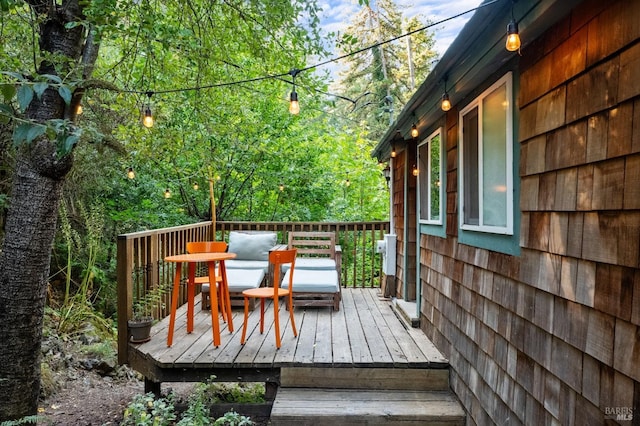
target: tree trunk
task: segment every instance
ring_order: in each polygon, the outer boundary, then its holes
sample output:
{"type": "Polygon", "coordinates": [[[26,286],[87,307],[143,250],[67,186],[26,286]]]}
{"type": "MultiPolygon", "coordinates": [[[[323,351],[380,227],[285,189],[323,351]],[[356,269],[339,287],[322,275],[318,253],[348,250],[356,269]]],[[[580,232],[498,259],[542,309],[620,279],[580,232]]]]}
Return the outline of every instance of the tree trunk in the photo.
{"type": "MultiPolygon", "coordinates": [[[[0,350],[0,422],[37,414],[37,407],[40,385],[40,369],[42,326],[52,247],[56,231],[58,207],[64,180],[72,165],[72,155],[59,156],[55,142],[43,137],[27,145],[21,146],[18,150],[2,250],[0,257],[0,350]]],[[[69,64],[81,65],[84,30],[82,26],[71,29],[65,29],[65,23],[82,19],[81,10],[77,0],[63,1],[62,5],[38,0],[30,0],[30,4],[35,16],[39,18],[40,50],[64,56],[71,60],[61,67],[61,75],[68,71],[69,64]]],[[[45,91],[41,100],[34,97],[26,112],[27,118],[40,122],[51,119],[74,118],[74,114],[59,95],[56,89],[50,88],[45,91]]],[[[37,72],[41,74],[56,74],[53,64],[42,62],[37,72]]]]}

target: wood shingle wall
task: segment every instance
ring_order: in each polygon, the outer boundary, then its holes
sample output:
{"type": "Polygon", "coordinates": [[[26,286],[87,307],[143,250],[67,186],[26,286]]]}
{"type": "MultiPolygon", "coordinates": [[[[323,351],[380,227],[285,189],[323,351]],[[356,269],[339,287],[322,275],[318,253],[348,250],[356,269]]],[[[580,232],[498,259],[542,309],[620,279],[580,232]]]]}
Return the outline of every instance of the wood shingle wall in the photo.
{"type": "Polygon", "coordinates": [[[640,0],[604,1],[587,0],[523,51],[519,64],[519,122],[521,203],[520,256],[511,256],[457,243],[457,113],[452,110],[447,116],[447,238],[421,235],[422,329],[452,362],[452,387],[468,411],[468,424],[529,424],[596,425],[617,421],[617,413],[640,414],[640,0]]]}

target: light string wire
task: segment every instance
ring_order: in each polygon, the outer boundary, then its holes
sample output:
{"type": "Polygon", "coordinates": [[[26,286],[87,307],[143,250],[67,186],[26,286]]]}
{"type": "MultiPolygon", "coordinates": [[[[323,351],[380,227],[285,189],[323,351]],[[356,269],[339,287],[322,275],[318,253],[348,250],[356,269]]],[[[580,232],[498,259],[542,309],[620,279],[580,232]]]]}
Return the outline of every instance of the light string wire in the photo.
{"type": "MultiPolygon", "coordinates": [[[[452,16],[400,35],[348,53],[340,56],[299,69],[293,68],[298,73],[314,69],[358,54],[395,41],[430,28],[439,25],[467,14],[489,6],[504,0],[493,0],[452,16]]],[[[116,90],[122,93],[126,93],[143,94],[148,95],[150,92],[152,95],[173,93],[225,87],[262,81],[272,79],[278,79],[292,84],[292,82],[284,78],[291,75],[293,70],[275,74],[269,74],[262,76],[240,80],[181,88],[157,90],[156,91],[144,90],[132,90],[122,89],[116,90]]],[[[105,88],[109,91],[114,89],[105,88]]]]}

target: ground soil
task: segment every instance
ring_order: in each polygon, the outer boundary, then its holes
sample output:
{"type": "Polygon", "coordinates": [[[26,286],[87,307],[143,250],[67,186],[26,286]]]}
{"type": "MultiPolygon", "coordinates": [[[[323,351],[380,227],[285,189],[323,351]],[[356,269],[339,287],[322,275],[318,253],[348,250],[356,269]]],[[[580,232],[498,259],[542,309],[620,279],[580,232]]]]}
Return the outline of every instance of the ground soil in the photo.
{"type": "Polygon", "coordinates": [[[76,425],[80,426],[99,425],[119,425],[122,420],[124,409],[137,393],[144,393],[144,383],[134,377],[103,377],[93,372],[83,372],[79,370],[76,379],[68,381],[54,394],[40,403],[39,414],[43,421],[38,424],[51,425],[76,425]]]}

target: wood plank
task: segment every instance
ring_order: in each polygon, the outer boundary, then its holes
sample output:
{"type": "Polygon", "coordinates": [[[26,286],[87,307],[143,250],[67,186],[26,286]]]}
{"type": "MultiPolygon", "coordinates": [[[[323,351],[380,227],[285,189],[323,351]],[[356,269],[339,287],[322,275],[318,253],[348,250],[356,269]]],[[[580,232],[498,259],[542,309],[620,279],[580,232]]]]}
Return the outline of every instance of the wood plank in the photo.
{"type": "Polygon", "coordinates": [[[169,364],[173,363],[184,353],[189,350],[194,343],[204,334],[208,333],[212,342],[213,338],[211,334],[211,320],[210,315],[205,315],[194,315],[194,328],[192,333],[186,333],[186,326],[178,329],[179,333],[174,334],[173,346],[169,347],[166,347],[164,351],[156,354],[155,359],[161,364],[169,364]]]}
{"type": "Polygon", "coordinates": [[[398,344],[402,349],[407,361],[408,365],[415,367],[420,366],[425,367],[429,366],[430,361],[420,349],[416,343],[413,337],[409,335],[409,330],[404,328],[389,306],[388,310],[385,309],[381,310],[382,316],[384,320],[394,336],[398,344]]]}
{"type": "Polygon", "coordinates": [[[316,327],[318,318],[317,309],[312,309],[306,308],[303,321],[296,346],[295,358],[294,360],[296,365],[301,364],[305,365],[305,364],[309,365],[313,363],[313,357],[315,342],[316,327]]]}
{"type": "Polygon", "coordinates": [[[317,366],[330,366],[333,360],[332,351],[332,336],[331,332],[332,328],[332,320],[334,312],[332,308],[317,308],[318,317],[316,327],[316,331],[314,349],[313,364],[317,366]]]}
{"type": "MultiPolygon", "coordinates": [[[[254,361],[256,365],[265,366],[273,366],[276,354],[279,350],[276,346],[274,312],[274,304],[271,302],[269,309],[265,315],[265,321],[269,320],[271,323],[266,337],[262,346],[258,352],[254,361]]],[[[287,328],[291,327],[289,313],[285,308],[286,302],[280,300],[279,307],[279,323],[281,342],[281,346],[290,346],[295,347],[296,342],[293,337],[293,333],[290,334],[290,338],[284,339],[287,328]]]]}
{"type": "Polygon", "coordinates": [[[371,353],[373,364],[382,366],[389,365],[393,365],[393,359],[377,326],[367,300],[363,294],[364,289],[355,289],[353,293],[354,297],[354,301],[365,337],[367,341],[369,349],[371,353]]]}
{"type": "MultiPolygon", "coordinates": [[[[283,345],[277,352],[274,357],[274,366],[280,367],[294,364],[296,350],[298,345],[297,341],[285,345],[284,342],[289,342],[289,340],[294,339],[292,327],[287,327],[282,338],[283,345]]],[[[305,309],[294,309],[294,318],[299,336],[304,332],[303,328],[305,315],[305,309]]]]}
{"type": "Polygon", "coordinates": [[[345,311],[345,317],[349,338],[349,342],[354,365],[369,366],[372,364],[372,357],[367,344],[357,312],[357,308],[353,299],[353,292],[343,292],[343,308],[345,311]]]}
{"type": "Polygon", "coordinates": [[[445,369],[382,368],[377,367],[373,368],[363,367],[326,368],[313,366],[315,367],[299,367],[283,368],[281,372],[281,387],[299,387],[303,388],[324,387],[330,385],[332,389],[361,389],[433,391],[446,391],[450,390],[448,378],[449,371],[445,369]]]}
{"type": "Polygon", "coordinates": [[[441,392],[395,391],[365,391],[322,389],[301,389],[281,388],[274,402],[271,418],[274,424],[291,424],[284,421],[293,421],[299,424],[312,424],[310,420],[324,424],[334,423],[339,424],[358,423],[374,425],[379,424],[427,424],[432,425],[464,423],[464,412],[458,402],[450,394],[441,392]]]}
{"type": "MultiPolygon", "coordinates": [[[[207,366],[212,365],[216,368],[229,368],[233,367],[238,354],[242,349],[240,342],[242,331],[242,325],[244,318],[244,312],[234,312],[234,333],[227,337],[221,339],[221,346],[217,349],[212,346],[199,355],[197,359],[193,362],[195,366],[207,366]]],[[[259,319],[259,311],[255,310],[249,317],[247,334],[256,326],[259,319]]]]}
{"type": "MultiPolygon", "coordinates": [[[[332,313],[332,317],[331,328],[333,365],[340,366],[351,365],[353,361],[350,347],[347,327],[345,315],[346,308],[343,304],[343,308],[339,311],[332,313]]],[[[346,291],[342,292],[344,299],[346,291]]]]}
{"type": "Polygon", "coordinates": [[[386,322],[383,317],[382,310],[391,309],[390,304],[380,302],[376,294],[368,292],[368,302],[372,306],[374,322],[380,331],[381,337],[386,345],[388,351],[392,359],[393,365],[400,366],[406,366],[406,357],[402,349],[395,338],[393,333],[386,322]]]}
{"type": "Polygon", "coordinates": [[[265,323],[263,333],[260,334],[259,322],[260,310],[259,304],[253,312],[251,312],[250,317],[257,316],[258,320],[254,329],[249,333],[249,328],[247,331],[247,335],[244,346],[242,347],[235,360],[234,365],[241,368],[254,367],[254,360],[259,350],[265,342],[269,330],[273,321],[273,313],[270,309],[271,302],[265,304],[265,323]]]}

